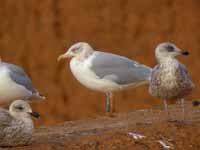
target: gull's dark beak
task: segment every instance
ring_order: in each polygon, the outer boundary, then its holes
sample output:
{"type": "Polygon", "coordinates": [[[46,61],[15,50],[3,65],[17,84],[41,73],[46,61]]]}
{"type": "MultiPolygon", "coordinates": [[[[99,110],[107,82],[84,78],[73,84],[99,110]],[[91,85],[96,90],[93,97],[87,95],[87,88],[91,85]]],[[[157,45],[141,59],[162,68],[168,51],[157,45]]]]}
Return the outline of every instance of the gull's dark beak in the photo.
{"type": "Polygon", "coordinates": [[[36,112],[31,112],[30,115],[36,118],[39,118],[40,116],[40,114],[36,112]]]}
{"type": "Polygon", "coordinates": [[[187,51],[182,51],[181,54],[185,56],[189,55],[189,52],[187,51]]]}

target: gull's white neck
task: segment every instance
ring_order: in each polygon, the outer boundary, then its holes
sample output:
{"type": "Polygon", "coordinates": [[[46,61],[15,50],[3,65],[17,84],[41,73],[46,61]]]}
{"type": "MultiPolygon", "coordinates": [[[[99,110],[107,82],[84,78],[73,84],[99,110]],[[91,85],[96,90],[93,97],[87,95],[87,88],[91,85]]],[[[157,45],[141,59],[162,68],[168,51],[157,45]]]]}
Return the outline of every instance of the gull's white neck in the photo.
{"type": "Polygon", "coordinates": [[[157,61],[159,64],[163,64],[171,62],[177,61],[176,58],[172,57],[163,57],[159,56],[161,57],[157,57],[157,61]]]}
{"type": "Polygon", "coordinates": [[[32,121],[31,117],[26,116],[14,113],[10,111],[11,112],[9,112],[11,116],[15,118],[17,120],[18,120],[28,123],[32,123],[32,121]]]}

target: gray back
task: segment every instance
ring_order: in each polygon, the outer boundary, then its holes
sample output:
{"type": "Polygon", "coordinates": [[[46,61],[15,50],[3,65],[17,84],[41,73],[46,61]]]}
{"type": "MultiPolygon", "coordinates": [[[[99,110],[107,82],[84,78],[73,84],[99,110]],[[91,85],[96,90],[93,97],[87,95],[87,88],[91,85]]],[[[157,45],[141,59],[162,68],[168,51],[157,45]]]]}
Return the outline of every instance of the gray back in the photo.
{"type": "Polygon", "coordinates": [[[3,65],[7,67],[10,71],[9,74],[12,80],[18,84],[19,84],[23,86],[27,89],[33,93],[36,93],[36,90],[34,88],[30,79],[22,68],[16,65],[11,64],[3,62],[0,64],[3,65]]]}
{"type": "Polygon", "coordinates": [[[110,80],[122,85],[136,83],[144,81],[149,80],[151,72],[151,68],[144,65],[138,63],[127,58],[109,53],[99,52],[97,52],[97,51],[92,54],[96,56],[95,57],[92,61],[92,63],[91,70],[99,77],[105,79],[110,80]]]}

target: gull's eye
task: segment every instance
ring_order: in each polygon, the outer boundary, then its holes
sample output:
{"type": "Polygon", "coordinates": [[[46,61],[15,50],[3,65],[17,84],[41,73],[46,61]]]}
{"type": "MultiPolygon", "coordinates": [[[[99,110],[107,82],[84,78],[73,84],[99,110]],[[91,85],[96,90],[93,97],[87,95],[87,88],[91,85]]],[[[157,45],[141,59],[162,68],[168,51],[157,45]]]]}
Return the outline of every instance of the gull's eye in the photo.
{"type": "Polygon", "coordinates": [[[73,52],[76,53],[80,50],[78,49],[74,49],[73,52]]]}
{"type": "Polygon", "coordinates": [[[75,48],[74,50],[73,48],[73,53],[79,53],[80,51],[80,49],[79,48],[75,48]]]}
{"type": "Polygon", "coordinates": [[[168,52],[173,52],[174,51],[174,47],[171,45],[167,45],[166,48],[168,52]]]}
{"type": "Polygon", "coordinates": [[[15,107],[19,110],[21,110],[25,109],[21,106],[15,107]]]}
{"type": "Polygon", "coordinates": [[[81,51],[82,47],[78,45],[79,46],[76,46],[71,49],[73,53],[79,53],[81,51]]]}

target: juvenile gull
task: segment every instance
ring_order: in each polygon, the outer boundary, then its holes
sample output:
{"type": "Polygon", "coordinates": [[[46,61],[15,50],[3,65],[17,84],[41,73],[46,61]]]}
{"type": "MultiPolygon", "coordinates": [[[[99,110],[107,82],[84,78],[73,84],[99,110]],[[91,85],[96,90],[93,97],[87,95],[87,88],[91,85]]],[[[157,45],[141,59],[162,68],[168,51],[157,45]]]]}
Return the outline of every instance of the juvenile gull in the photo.
{"type": "Polygon", "coordinates": [[[107,98],[106,109],[107,112],[113,111],[112,92],[121,90],[130,87],[135,87],[142,84],[149,82],[151,72],[151,68],[144,65],[138,63],[125,57],[109,53],[97,51],[92,48],[88,43],[83,42],[79,42],[71,46],[68,51],[64,54],[59,56],[58,60],[69,57],[73,57],[70,63],[70,68],[73,74],[78,81],[85,86],[90,89],[106,93],[107,98]]]}
{"type": "Polygon", "coordinates": [[[25,100],[31,98],[29,97],[33,97],[37,99],[45,99],[45,97],[41,96],[40,95],[38,91],[34,88],[30,79],[27,75],[22,68],[16,65],[0,61],[0,103],[12,101],[17,99],[21,99],[25,100]]]}
{"type": "Polygon", "coordinates": [[[189,55],[189,52],[181,50],[172,43],[166,42],[158,45],[155,50],[155,55],[158,62],[158,65],[155,66],[152,71],[151,79],[150,84],[149,91],[152,96],[154,96],[158,97],[164,101],[164,103],[165,109],[169,117],[168,109],[167,108],[167,104],[166,100],[170,99],[174,99],[181,100],[181,104],[183,113],[183,118],[185,118],[184,107],[184,97],[185,97],[190,94],[194,87],[194,85],[191,80],[187,71],[186,67],[175,58],[176,56],[181,55],[189,55]]]}
{"type": "Polygon", "coordinates": [[[33,112],[29,104],[26,102],[22,100],[16,100],[10,105],[9,110],[9,111],[5,109],[1,108],[0,109],[0,147],[10,147],[26,145],[28,144],[32,136],[34,127],[33,124],[31,117],[32,116],[38,118],[39,116],[39,114],[35,112],[33,112]]]}

